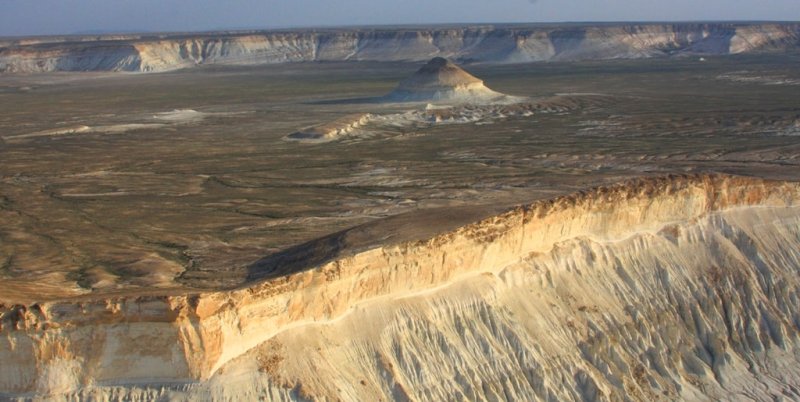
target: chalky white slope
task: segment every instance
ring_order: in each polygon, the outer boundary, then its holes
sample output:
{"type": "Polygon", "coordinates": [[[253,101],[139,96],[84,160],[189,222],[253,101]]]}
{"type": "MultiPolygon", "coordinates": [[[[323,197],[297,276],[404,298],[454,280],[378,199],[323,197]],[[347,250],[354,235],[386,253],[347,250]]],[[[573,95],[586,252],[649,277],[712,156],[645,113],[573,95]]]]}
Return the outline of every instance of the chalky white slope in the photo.
{"type": "Polygon", "coordinates": [[[387,101],[449,101],[473,103],[493,103],[501,100],[507,96],[494,91],[485,86],[483,81],[468,73],[453,63],[441,57],[435,57],[422,67],[414,74],[401,82],[397,88],[385,97],[387,101]]]}
{"type": "Polygon", "coordinates": [[[262,398],[278,400],[675,400],[800,399],[800,370],[797,331],[800,320],[800,184],[714,175],[644,179],[536,203],[425,240],[369,247],[302,270],[288,262],[304,256],[311,261],[335,242],[345,247],[359,229],[301,247],[282,264],[255,266],[252,278],[271,278],[242,289],[187,295],[128,297],[4,306],[0,334],[0,389],[6,396],[95,397],[102,399],[153,398],[239,400],[262,398]]]}
{"type": "Polygon", "coordinates": [[[111,71],[150,72],[174,70],[210,64],[237,65],[251,65],[319,61],[423,61],[435,56],[489,63],[661,57],[673,55],[720,55],[794,50],[800,42],[800,23],[696,23],[650,24],[621,23],[592,25],[518,25],[411,28],[361,28],[167,34],[46,37],[0,40],[0,72],[25,73],[56,71],[111,71]]]}

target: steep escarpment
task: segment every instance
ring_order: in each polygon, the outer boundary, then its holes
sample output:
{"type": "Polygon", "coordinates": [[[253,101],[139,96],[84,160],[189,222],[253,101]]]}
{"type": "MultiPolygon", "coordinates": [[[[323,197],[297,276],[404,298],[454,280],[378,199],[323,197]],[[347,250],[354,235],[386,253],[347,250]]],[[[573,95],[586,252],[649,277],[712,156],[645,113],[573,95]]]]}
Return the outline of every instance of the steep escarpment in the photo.
{"type": "Polygon", "coordinates": [[[359,238],[357,229],[296,248],[292,253],[252,266],[251,278],[268,278],[237,290],[185,294],[54,301],[3,306],[0,333],[0,391],[8,396],[63,395],[117,399],[137,397],[204,398],[341,399],[445,399],[620,400],[731,399],[746,396],[756,399],[796,398],[799,381],[797,342],[800,250],[800,184],[715,175],[642,179],[531,204],[430,238],[391,244],[350,244],[348,239],[359,238]]]}
{"type": "Polygon", "coordinates": [[[471,26],[460,28],[403,28],[230,32],[149,36],[131,36],[37,38],[3,42],[0,46],[0,72],[89,71],[124,71],[143,72],[172,70],[207,64],[231,64],[244,65],[314,61],[422,61],[437,56],[455,60],[475,62],[514,62],[654,57],[681,54],[697,54],[720,55],[797,49],[800,39],[800,25],[792,23],[705,23],[685,23],[681,24],[634,24],[576,25],[532,25],[471,26]]]}

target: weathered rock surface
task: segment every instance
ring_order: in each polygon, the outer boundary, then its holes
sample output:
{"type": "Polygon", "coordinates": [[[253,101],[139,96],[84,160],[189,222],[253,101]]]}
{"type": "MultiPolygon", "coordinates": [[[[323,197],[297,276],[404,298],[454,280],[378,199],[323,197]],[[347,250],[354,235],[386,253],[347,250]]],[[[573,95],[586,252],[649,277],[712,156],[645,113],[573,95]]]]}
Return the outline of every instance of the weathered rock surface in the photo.
{"type": "Polygon", "coordinates": [[[461,61],[480,62],[513,62],[654,57],[687,54],[721,55],[797,49],[800,42],[800,23],[683,23],[674,24],[528,25],[513,25],[427,28],[343,29],[317,30],[229,32],[195,34],[121,35],[98,37],[60,37],[19,39],[0,42],[0,72],[93,71],[117,71],[144,72],[173,70],[208,64],[230,64],[245,65],[315,61],[423,61],[435,56],[461,61]]]}
{"type": "Polygon", "coordinates": [[[708,400],[800,398],[798,341],[800,280],[800,184],[712,175],[644,179],[536,203],[428,239],[353,249],[347,245],[359,229],[305,245],[275,264],[255,265],[251,277],[268,279],[237,290],[174,295],[65,300],[0,306],[0,395],[10,398],[41,396],[52,398],[231,400],[255,399],[434,400],[460,399],[481,400],[708,400]]]}
{"type": "Polygon", "coordinates": [[[476,103],[492,103],[506,96],[494,91],[485,86],[483,81],[465,71],[460,67],[448,60],[440,57],[435,57],[412,75],[400,83],[397,88],[384,98],[388,101],[452,101],[476,103]]]}
{"type": "Polygon", "coordinates": [[[349,134],[368,123],[372,117],[370,114],[358,114],[348,115],[331,122],[302,129],[287,136],[288,139],[297,140],[316,140],[329,141],[349,134]]]}

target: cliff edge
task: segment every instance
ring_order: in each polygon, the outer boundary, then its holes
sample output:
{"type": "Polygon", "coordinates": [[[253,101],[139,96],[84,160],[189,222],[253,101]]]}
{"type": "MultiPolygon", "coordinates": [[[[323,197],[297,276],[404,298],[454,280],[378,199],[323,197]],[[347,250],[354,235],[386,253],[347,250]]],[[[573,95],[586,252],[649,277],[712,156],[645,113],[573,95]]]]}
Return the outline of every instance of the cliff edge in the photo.
{"type": "Polygon", "coordinates": [[[56,37],[13,39],[0,42],[0,73],[28,73],[58,71],[109,71],[150,72],[174,70],[210,64],[251,65],[316,61],[424,61],[436,56],[459,61],[494,63],[659,57],[687,55],[720,55],[797,50],[800,45],[800,23],[709,23],[643,24],[511,25],[414,28],[391,28],[225,32],[192,34],[122,35],[91,37],[56,37]]]}
{"type": "Polygon", "coordinates": [[[330,250],[330,238],[307,244],[281,263],[254,265],[251,284],[238,290],[134,297],[110,297],[0,305],[0,396],[11,398],[37,397],[212,399],[438,399],[443,398],[556,400],[654,400],[800,397],[797,296],[800,292],[800,184],[712,174],[641,179],[530,204],[430,238],[369,246],[349,254],[344,233],[338,249],[330,250]],[[299,261],[320,261],[304,267],[299,261]]]}

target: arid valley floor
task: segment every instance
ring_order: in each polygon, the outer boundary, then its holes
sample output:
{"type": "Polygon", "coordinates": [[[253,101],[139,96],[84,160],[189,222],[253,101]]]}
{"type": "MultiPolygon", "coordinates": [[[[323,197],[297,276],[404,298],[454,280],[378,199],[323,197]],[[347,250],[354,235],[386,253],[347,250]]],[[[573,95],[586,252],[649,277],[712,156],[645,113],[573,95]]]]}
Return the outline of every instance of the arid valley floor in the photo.
{"type": "Polygon", "coordinates": [[[356,113],[392,113],[425,109],[425,104],[369,104],[357,100],[384,95],[420,64],[372,63],[318,63],[268,67],[211,68],[154,75],[55,74],[4,77],[0,88],[2,147],[2,271],[7,299],[15,287],[33,284],[41,295],[66,296],[88,292],[159,287],[221,287],[242,285],[253,261],[284,248],[378,218],[436,208],[469,207],[463,221],[451,223],[452,215],[424,225],[445,230],[507,207],[633,177],[671,173],[721,172],[784,179],[800,179],[800,73],[796,68],[800,56],[747,56],[712,59],[614,61],[473,67],[469,69],[503,93],[548,100],[558,109],[525,117],[487,118],[472,122],[367,128],[335,141],[316,143],[288,141],[285,136],[299,129],[356,113]],[[108,127],[106,132],[69,132],[81,126],[108,127]]]}
{"type": "MultiPolygon", "coordinates": [[[[735,399],[800,398],[798,359],[800,240],[800,57],[799,53],[513,64],[464,64],[494,90],[539,105],[523,112],[505,108],[462,108],[453,113],[422,103],[375,102],[425,63],[321,62],[265,66],[211,66],[153,74],[105,72],[0,75],[0,295],[3,317],[0,333],[13,347],[2,346],[0,398],[65,395],[111,399],[197,398],[203,394],[231,400],[243,398],[377,400],[381,398],[420,400],[466,399],[617,400],[735,399]],[[521,206],[553,199],[553,233],[537,247],[518,244],[473,222],[504,225],[521,206]],[[352,284],[329,290],[306,290],[323,271],[330,282],[341,279],[379,245],[390,262],[391,246],[419,276],[390,285],[399,272],[382,279],[354,273],[352,284]],[[370,117],[338,136],[317,140],[290,137],[299,130],[366,113],[370,117]],[[282,292],[282,285],[296,290],[304,300],[280,299],[247,311],[248,300],[282,292]],[[470,257],[471,243],[458,243],[460,237],[491,245],[480,257],[470,257]],[[255,311],[280,311],[258,325],[255,311]],[[13,341],[9,331],[43,332],[13,341]],[[413,248],[429,247],[415,263],[408,256],[413,248]],[[67,316],[61,330],[72,335],[45,334],[67,316]],[[103,344],[104,352],[86,352],[94,341],[103,344]],[[124,363],[121,356],[140,356],[139,364],[124,363]],[[454,266],[470,266],[462,280],[454,266]],[[37,357],[24,362],[24,347],[37,357]],[[214,316],[212,324],[190,321],[214,316]],[[622,209],[612,213],[604,201],[622,209]]],[[[537,223],[521,216],[520,227],[537,223]]]]}

